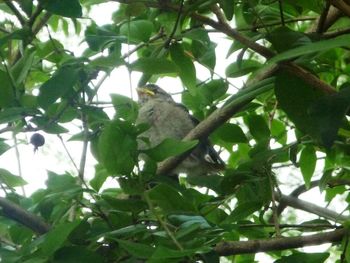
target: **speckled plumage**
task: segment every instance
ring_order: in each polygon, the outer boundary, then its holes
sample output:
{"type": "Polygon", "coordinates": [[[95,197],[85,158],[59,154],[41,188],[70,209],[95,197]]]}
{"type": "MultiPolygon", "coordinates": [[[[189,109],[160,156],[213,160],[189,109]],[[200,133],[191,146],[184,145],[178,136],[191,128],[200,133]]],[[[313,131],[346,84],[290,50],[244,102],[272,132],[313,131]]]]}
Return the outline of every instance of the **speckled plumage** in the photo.
{"type": "MultiPolygon", "coordinates": [[[[181,139],[185,137],[196,125],[193,118],[184,106],[175,102],[169,94],[159,87],[153,84],[149,84],[138,90],[140,108],[137,123],[148,123],[151,127],[139,136],[148,138],[150,144],[146,144],[144,141],[140,140],[139,144],[141,149],[145,149],[149,147],[153,147],[157,145],[167,138],[181,139]]],[[[189,157],[188,157],[176,168],[174,172],[183,172],[189,175],[205,175],[223,169],[224,165],[221,159],[207,140],[204,140],[193,150],[189,157]]]]}

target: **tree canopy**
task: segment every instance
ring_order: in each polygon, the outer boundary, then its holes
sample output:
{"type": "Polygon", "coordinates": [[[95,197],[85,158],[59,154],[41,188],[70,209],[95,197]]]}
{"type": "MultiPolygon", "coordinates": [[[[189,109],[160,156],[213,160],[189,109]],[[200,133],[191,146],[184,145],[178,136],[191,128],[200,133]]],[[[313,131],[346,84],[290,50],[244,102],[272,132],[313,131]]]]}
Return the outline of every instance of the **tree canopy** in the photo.
{"type": "MultiPolygon", "coordinates": [[[[0,182],[0,262],[52,262],[253,262],[259,259],[257,252],[264,252],[263,259],[277,262],[350,262],[350,250],[348,237],[350,164],[350,65],[350,0],[163,0],[23,0],[19,1],[3,0],[0,4],[0,182]],[[130,75],[139,72],[138,86],[156,82],[166,77],[181,81],[181,101],[200,122],[182,141],[168,140],[147,151],[139,150],[137,138],[148,127],[134,124],[138,113],[138,104],[124,92],[134,86],[111,88],[109,101],[100,99],[101,87],[113,71],[124,67],[130,75]],[[28,135],[33,135],[31,142],[39,151],[48,135],[56,135],[64,141],[75,141],[81,144],[80,162],[74,170],[60,173],[53,168],[47,175],[46,187],[36,191],[29,196],[20,191],[27,181],[3,167],[4,155],[13,150],[20,159],[18,144],[28,135]],[[188,149],[207,136],[226,161],[226,170],[219,174],[208,176],[181,176],[176,180],[168,175],[189,154],[188,149]],[[89,16],[99,4],[113,3],[113,16],[107,25],[97,25],[89,16]],[[86,174],[86,160],[90,152],[96,160],[93,175],[86,174]],[[304,200],[298,196],[316,188],[320,194],[313,200],[304,200]],[[311,253],[302,248],[329,243],[329,249],[311,253]],[[218,50],[217,35],[231,44],[228,50],[218,50]],[[81,52],[77,56],[68,42],[72,39],[80,42],[81,52]],[[235,61],[227,65],[224,76],[216,71],[219,66],[226,65],[228,61],[235,61]],[[139,154],[147,154],[147,162],[140,162],[139,154]],[[334,202],[341,213],[334,211],[334,202]],[[111,186],[107,180],[118,182],[111,186]],[[218,58],[224,52],[226,59],[218,58]]],[[[69,152],[62,152],[68,162],[72,161],[69,152]]]]}

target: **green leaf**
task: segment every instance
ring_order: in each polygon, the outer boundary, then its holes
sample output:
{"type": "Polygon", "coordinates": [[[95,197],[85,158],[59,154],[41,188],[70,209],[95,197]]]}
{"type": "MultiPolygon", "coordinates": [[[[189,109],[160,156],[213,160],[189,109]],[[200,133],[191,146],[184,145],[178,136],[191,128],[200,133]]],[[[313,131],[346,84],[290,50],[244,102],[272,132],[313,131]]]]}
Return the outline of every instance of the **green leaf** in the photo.
{"type": "Polygon", "coordinates": [[[243,59],[232,63],[226,69],[226,76],[229,77],[234,78],[246,75],[258,69],[263,65],[257,61],[253,60],[250,59],[250,60],[243,59]]]}
{"type": "Polygon", "coordinates": [[[190,90],[193,90],[196,86],[196,71],[192,60],[189,56],[185,54],[185,52],[183,48],[180,44],[174,44],[170,46],[170,51],[171,57],[172,59],[178,67],[180,71],[179,74],[180,78],[185,86],[190,90]]]}
{"type": "Polygon", "coordinates": [[[40,111],[33,109],[24,108],[18,107],[12,107],[10,108],[4,108],[4,109],[0,111],[0,124],[4,123],[8,123],[23,119],[23,118],[27,116],[31,116],[36,114],[40,114],[40,111]]]}
{"type": "Polygon", "coordinates": [[[136,21],[132,21],[124,23],[120,28],[120,34],[125,36],[128,37],[131,42],[135,42],[137,43],[141,41],[143,42],[147,42],[152,34],[154,30],[153,24],[151,21],[147,20],[134,20],[136,21]]]}
{"type": "Polygon", "coordinates": [[[15,98],[15,88],[12,84],[11,80],[8,74],[4,71],[0,70],[0,84],[1,82],[0,89],[0,94],[1,92],[0,101],[0,107],[7,107],[14,104],[15,98]]]}
{"type": "Polygon", "coordinates": [[[34,60],[35,53],[34,49],[27,49],[23,56],[21,57],[11,69],[13,79],[15,80],[15,84],[17,87],[23,82],[24,82],[28,75],[32,67],[34,60]]]}
{"type": "Polygon", "coordinates": [[[162,209],[164,213],[168,214],[170,213],[189,212],[193,212],[194,209],[192,204],[187,201],[176,189],[166,184],[159,184],[147,192],[147,194],[150,200],[156,203],[162,209]]]}
{"type": "Polygon", "coordinates": [[[278,142],[283,145],[287,142],[287,135],[286,128],[285,124],[281,121],[276,119],[273,119],[271,123],[271,136],[278,142]]]}
{"type": "Polygon", "coordinates": [[[146,150],[143,151],[154,160],[158,162],[162,161],[172,156],[175,156],[183,153],[193,148],[198,144],[198,140],[192,141],[182,141],[170,138],[166,138],[166,139],[156,146],[150,149],[146,150]]]}
{"type": "Polygon", "coordinates": [[[103,194],[102,197],[109,205],[115,209],[120,211],[131,212],[135,214],[139,213],[144,210],[147,209],[147,204],[143,201],[139,199],[130,199],[132,198],[126,199],[119,199],[114,196],[112,196],[108,194],[103,194]]]}
{"type": "Polygon", "coordinates": [[[60,125],[55,122],[49,121],[51,120],[46,117],[44,117],[38,116],[40,117],[35,117],[31,119],[31,122],[34,123],[43,130],[48,133],[52,134],[56,134],[65,133],[69,131],[69,130],[60,125]]]}
{"type": "Polygon", "coordinates": [[[21,0],[23,1],[19,1],[19,3],[18,3],[23,11],[25,12],[28,17],[30,17],[32,15],[33,7],[33,1],[31,0],[21,0]]]}
{"type": "Polygon", "coordinates": [[[116,175],[124,174],[128,174],[132,171],[137,159],[137,150],[136,133],[133,126],[126,122],[119,120],[114,120],[106,125],[101,134],[99,140],[98,147],[99,153],[99,157],[102,163],[105,167],[109,173],[116,175]]]}
{"type": "Polygon", "coordinates": [[[138,258],[150,258],[154,252],[155,250],[155,248],[149,245],[139,243],[131,242],[119,239],[117,241],[119,245],[127,251],[132,255],[138,258]]]}
{"type": "Polygon", "coordinates": [[[298,57],[304,55],[310,54],[312,53],[325,51],[344,46],[348,48],[350,41],[350,35],[346,35],[338,36],[338,37],[320,41],[305,45],[286,51],[275,56],[268,61],[268,63],[276,63],[281,61],[298,57]]]}
{"type": "Polygon", "coordinates": [[[24,29],[19,29],[14,31],[10,33],[5,35],[5,36],[0,38],[0,47],[3,45],[7,44],[11,41],[10,40],[16,39],[17,40],[27,40],[30,36],[31,38],[32,33],[30,29],[28,28],[22,28],[24,29]]]}
{"type": "Polygon", "coordinates": [[[244,133],[238,124],[226,123],[222,125],[213,133],[213,135],[212,136],[217,139],[224,140],[222,141],[233,143],[245,143],[248,141],[244,133]]]}
{"type": "Polygon", "coordinates": [[[6,144],[0,137],[0,155],[1,155],[11,148],[8,144],[6,144]]]}
{"type": "Polygon", "coordinates": [[[42,3],[42,7],[47,10],[47,11],[57,15],[64,16],[64,17],[77,18],[82,17],[82,8],[79,2],[79,0],[41,0],[40,2],[42,3]]]}
{"type": "Polygon", "coordinates": [[[54,258],[54,262],[57,263],[73,263],[80,262],[89,263],[104,262],[104,258],[100,255],[95,252],[90,250],[86,247],[82,246],[71,246],[67,247],[64,247],[55,252],[54,258]]]}
{"type": "MultiPolygon", "coordinates": [[[[182,258],[184,257],[193,255],[193,254],[198,252],[198,249],[191,249],[177,250],[168,248],[160,245],[156,249],[150,260],[150,262],[161,262],[159,261],[151,261],[154,260],[163,260],[163,263],[166,258],[168,262],[171,259],[182,258]]],[[[202,249],[201,247],[201,252],[208,252],[212,249],[209,247],[203,247],[202,249]]]]}
{"type": "Polygon", "coordinates": [[[115,26],[110,25],[106,25],[99,27],[95,24],[91,24],[93,25],[88,26],[86,30],[85,31],[85,37],[86,41],[88,44],[90,49],[94,51],[101,51],[113,45],[115,47],[123,42],[127,42],[127,39],[123,36],[118,35],[118,32],[115,26]]]}
{"type": "Polygon", "coordinates": [[[350,108],[350,88],[344,88],[338,92],[338,93],[321,98],[316,101],[311,105],[308,113],[314,121],[316,127],[315,128],[322,143],[325,147],[330,148],[333,144],[338,135],[338,131],[341,126],[346,114],[350,108]]]}
{"type": "Polygon", "coordinates": [[[96,165],[95,166],[95,175],[94,177],[89,183],[95,191],[99,191],[102,186],[108,177],[109,175],[105,168],[102,165],[98,164],[96,165]]]}
{"type": "Polygon", "coordinates": [[[295,48],[298,46],[306,45],[311,43],[311,40],[303,33],[296,31],[294,31],[287,27],[278,27],[278,28],[274,30],[269,34],[268,33],[267,39],[271,42],[273,46],[278,52],[282,52],[290,49],[295,48]]]}
{"type": "Polygon", "coordinates": [[[122,95],[117,94],[113,94],[111,95],[112,101],[112,103],[116,111],[116,118],[120,118],[128,121],[133,122],[136,120],[138,113],[138,104],[130,98],[122,95]]]}
{"type": "Polygon", "coordinates": [[[140,71],[146,74],[151,74],[149,75],[158,74],[162,74],[177,73],[180,71],[179,70],[175,63],[169,60],[162,58],[139,58],[137,61],[133,62],[130,66],[131,69],[135,71],[140,71]]]}
{"type": "Polygon", "coordinates": [[[321,263],[326,261],[330,254],[328,253],[303,253],[294,251],[292,255],[287,256],[283,256],[279,259],[274,262],[277,263],[296,263],[294,262],[303,263],[321,263]]]}
{"type": "Polygon", "coordinates": [[[317,159],[316,153],[314,147],[308,145],[302,150],[299,161],[299,165],[304,179],[305,184],[307,188],[310,186],[311,179],[314,173],[316,165],[317,159]]]}
{"type": "Polygon", "coordinates": [[[15,175],[4,169],[0,168],[0,182],[12,188],[15,187],[26,185],[27,183],[22,177],[18,176],[15,175]]]}
{"type": "Polygon", "coordinates": [[[298,129],[314,137],[317,137],[318,132],[313,118],[309,114],[309,108],[320,98],[325,95],[319,90],[314,88],[300,78],[286,72],[282,71],[277,73],[275,84],[275,92],[279,105],[286,113],[289,118],[295,125],[298,129]]]}
{"type": "Polygon", "coordinates": [[[74,86],[78,80],[80,68],[72,65],[66,65],[59,68],[51,78],[43,84],[40,88],[40,92],[38,98],[38,103],[42,108],[46,109],[58,99],[68,94],[72,94],[74,92],[73,89],[74,86]]]}
{"type": "Polygon", "coordinates": [[[220,1],[219,2],[220,6],[224,12],[225,15],[228,21],[230,21],[233,17],[235,4],[234,3],[232,0],[222,0],[220,1]]]}
{"type": "Polygon", "coordinates": [[[76,221],[68,223],[63,223],[58,225],[53,229],[49,232],[48,232],[44,238],[44,241],[41,246],[42,250],[45,255],[49,256],[55,253],[59,248],[63,247],[63,246],[71,232],[82,222],[79,221],[76,221]]]}
{"type": "Polygon", "coordinates": [[[251,215],[255,212],[259,210],[262,206],[262,202],[258,201],[245,201],[247,202],[239,203],[238,205],[225,220],[226,223],[231,223],[239,221],[244,219],[251,215]]]}
{"type": "Polygon", "coordinates": [[[270,131],[265,120],[262,116],[253,114],[252,115],[248,115],[245,119],[245,121],[247,124],[251,133],[255,140],[260,141],[266,141],[269,139],[270,135],[270,131]]]}

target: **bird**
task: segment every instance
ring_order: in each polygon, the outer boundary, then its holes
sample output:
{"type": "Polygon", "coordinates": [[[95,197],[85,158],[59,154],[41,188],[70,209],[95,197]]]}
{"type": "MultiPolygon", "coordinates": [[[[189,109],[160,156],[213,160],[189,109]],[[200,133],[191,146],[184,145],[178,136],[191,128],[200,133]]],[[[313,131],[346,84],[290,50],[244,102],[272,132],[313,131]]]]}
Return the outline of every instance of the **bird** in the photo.
{"type": "MultiPolygon", "coordinates": [[[[153,84],[146,84],[145,86],[137,88],[139,108],[139,113],[135,124],[148,123],[149,129],[143,132],[140,136],[147,138],[148,142],[140,139],[139,148],[143,150],[154,147],[159,144],[165,139],[170,138],[180,140],[184,138],[199,122],[189,112],[187,108],[183,105],[174,101],[171,95],[157,85],[153,84]]],[[[192,151],[189,156],[184,159],[172,172],[176,174],[180,173],[184,173],[188,176],[198,176],[216,174],[225,168],[225,164],[213,147],[210,143],[208,139],[201,139],[196,147],[192,151]]]]}

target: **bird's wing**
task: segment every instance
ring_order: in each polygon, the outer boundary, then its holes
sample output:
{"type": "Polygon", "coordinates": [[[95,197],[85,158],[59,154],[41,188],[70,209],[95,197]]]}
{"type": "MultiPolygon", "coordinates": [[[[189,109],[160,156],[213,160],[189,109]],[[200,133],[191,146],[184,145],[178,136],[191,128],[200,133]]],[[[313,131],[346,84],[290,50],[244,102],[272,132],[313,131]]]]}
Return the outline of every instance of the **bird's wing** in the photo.
{"type": "MultiPolygon", "coordinates": [[[[205,160],[209,162],[214,164],[225,165],[225,163],[221,158],[218,153],[214,148],[210,142],[208,138],[206,138],[200,140],[200,144],[199,146],[205,154],[204,156],[205,160]]],[[[197,126],[200,122],[198,119],[191,115],[189,111],[184,105],[180,103],[176,103],[176,106],[180,107],[185,110],[188,114],[194,125],[197,126]]]]}

